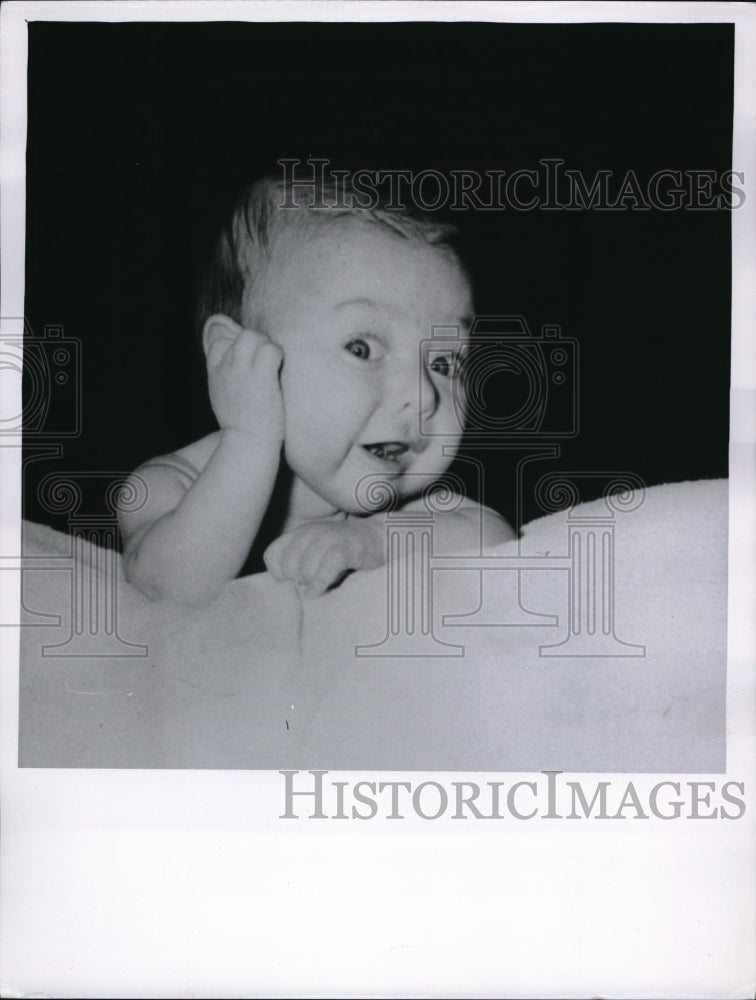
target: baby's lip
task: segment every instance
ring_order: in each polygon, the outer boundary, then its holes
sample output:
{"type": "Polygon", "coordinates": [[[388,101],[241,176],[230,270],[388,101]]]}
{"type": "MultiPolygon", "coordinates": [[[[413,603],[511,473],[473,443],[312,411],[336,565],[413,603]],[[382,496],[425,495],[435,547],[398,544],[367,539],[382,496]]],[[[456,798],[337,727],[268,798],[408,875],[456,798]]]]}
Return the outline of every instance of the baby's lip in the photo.
{"type": "Polygon", "coordinates": [[[407,443],[399,441],[380,441],[382,442],[367,443],[362,445],[363,449],[380,460],[392,463],[398,463],[402,456],[410,449],[407,443]]]}

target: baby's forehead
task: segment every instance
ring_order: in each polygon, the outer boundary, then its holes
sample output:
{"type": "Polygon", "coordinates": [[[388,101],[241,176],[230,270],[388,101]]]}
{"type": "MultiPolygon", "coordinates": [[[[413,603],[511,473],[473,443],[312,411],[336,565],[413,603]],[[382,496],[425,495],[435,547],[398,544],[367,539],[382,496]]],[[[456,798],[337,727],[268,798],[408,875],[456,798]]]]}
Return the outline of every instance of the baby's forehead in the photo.
{"type": "Polygon", "coordinates": [[[469,281],[454,251],[448,246],[431,242],[416,234],[408,235],[380,222],[347,217],[286,227],[272,249],[269,270],[274,282],[289,285],[304,282],[311,286],[311,293],[322,296],[356,293],[360,289],[380,289],[386,299],[415,291],[420,295],[432,290],[438,298],[440,285],[453,298],[471,300],[471,291],[469,281]]]}
{"type": "Polygon", "coordinates": [[[411,233],[380,219],[373,219],[369,216],[340,215],[328,216],[325,210],[317,214],[311,211],[300,210],[280,221],[274,236],[271,258],[275,257],[277,249],[283,251],[284,256],[290,258],[302,253],[332,252],[337,248],[348,251],[365,251],[380,252],[402,247],[439,254],[441,259],[451,260],[455,259],[452,251],[444,245],[435,243],[423,237],[420,230],[411,233]]]}

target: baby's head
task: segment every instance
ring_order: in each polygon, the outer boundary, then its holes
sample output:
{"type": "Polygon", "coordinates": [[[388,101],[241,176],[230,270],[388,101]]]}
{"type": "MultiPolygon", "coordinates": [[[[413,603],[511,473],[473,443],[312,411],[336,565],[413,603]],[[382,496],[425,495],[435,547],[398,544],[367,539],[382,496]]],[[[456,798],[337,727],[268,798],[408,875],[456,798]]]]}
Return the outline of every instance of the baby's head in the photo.
{"type": "MultiPolygon", "coordinates": [[[[312,517],[333,509],[360,514],[366,508],[357,488],[370,474],[388,479],[403,497],[418,493],[448,468],[460,439],[464,389],[461,374],[466,338],[472,315],[471,287],[451,242],[455,230],[435,221],[386,208],[281,208],[288,196],[281,181],[267,180],[255,183],[243,196],[217,243],[201,305],[203,319],[223,314],[244,328],[264,333],[284,349],[281,383],[285,413],[285,455],[295,477],[295,502],[312,517]],[[424,347],[435,325],[459,329],[459,339],[449,338],[439,350],[424,347]]],[[[358,196],[341,188],[342,203],[358,196]]],[[[335,203],[336,191],[324,193],[326,202],[335,203]]]]}

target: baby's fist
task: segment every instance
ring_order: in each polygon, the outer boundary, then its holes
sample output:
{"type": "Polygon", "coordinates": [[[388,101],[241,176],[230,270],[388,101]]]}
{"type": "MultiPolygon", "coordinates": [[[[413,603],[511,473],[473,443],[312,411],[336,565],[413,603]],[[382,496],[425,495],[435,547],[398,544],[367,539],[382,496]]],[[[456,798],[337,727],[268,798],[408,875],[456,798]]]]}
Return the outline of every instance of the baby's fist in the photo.
{"type": "Polygon", "coordinates": [[[211,404],[221,429],[232,428],[259,435],[261,427],[283,439],[283,405],[278,374],[283,358],[282,350],[264,334],[244,329],[224,317],[217,325],[218,333],[210,339],[207,349],[208,386],[211,404]]]}
{"type": "Polygon", "coordinates": [[[361,520],[349,519],[344,521],[316,521],[298,527],[280,537],[267,548],[263,558],[268,570],[277,580],[290,580],[304,587],[309,596],[320,596],[352,570],[375,568],[385,562],[381,533],[369,519],[361,520]]]}

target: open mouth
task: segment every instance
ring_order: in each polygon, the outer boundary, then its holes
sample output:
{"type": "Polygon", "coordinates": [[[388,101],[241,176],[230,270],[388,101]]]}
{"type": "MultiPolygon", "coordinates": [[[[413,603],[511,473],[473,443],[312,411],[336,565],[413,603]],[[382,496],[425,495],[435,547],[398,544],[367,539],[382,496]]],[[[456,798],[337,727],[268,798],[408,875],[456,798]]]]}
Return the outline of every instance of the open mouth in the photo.
{"type": "Polygon", "coordinates": [[[405,443],[393,441],[367,444],[362,446],[365,450],[379,459],[393,463],[398,463],[400,458],[409,450],[409,446],[405,443]]]}

